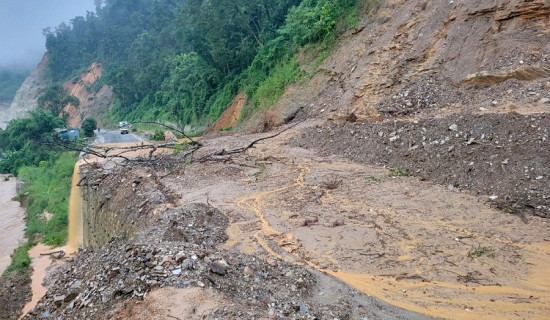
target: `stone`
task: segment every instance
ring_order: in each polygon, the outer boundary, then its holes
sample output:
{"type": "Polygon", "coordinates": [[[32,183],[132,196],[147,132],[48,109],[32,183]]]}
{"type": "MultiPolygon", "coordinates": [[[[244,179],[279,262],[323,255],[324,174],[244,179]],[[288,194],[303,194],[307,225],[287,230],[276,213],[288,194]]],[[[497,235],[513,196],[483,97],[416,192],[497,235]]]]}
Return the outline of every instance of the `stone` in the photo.
{"type": "Polygon", "coordinates": [[[58,307],[60,307],[62,305],[65,298],[65,295],[55,295],[53,299],[54,304],[58,307]]]}
{"type": "Polygon", "coordinates": [[[539,101],[540,104],[549,104],[550,102],[550,98],[541,98],[539,101]]]}
{"type": "Polygon", "coordinates": [[[173,132],[169,131],[165,131],[164,134],[164,140],[168,142],[177,142],[177,139],[173,132]]]}
{"type": "Polygon", "coordinates": [[[41,318],[49,318],[51,317],[51,313],[48,311],[46,311],[41,314],[41,318]]]}
{"type": "Polygon", "coordinates": [[[458,130],[458,126],[455,124],[451,124],[453,125],[449,126],[449,130],[457,132],[456,131],[458,130]]]}
{"type": "Polygon", "coordinates": [[[175,269],[171,272],[175,275],[177,275],[181,274],[182,269],[180,268],[176,268],[178,269],[175,269]]]}
{"type": "Polygon", "coordinates": [[[63,302],[70,302],[75,299],[78,295],[79,293],[75,290],[68,293],[63,300],[63,302]]]}
{"type": "Polygon", "coordinates": [[[226,267],[222,264],[219,262],[217,261],[210,264],[210,270],[214,273],[223,276],[226,274],[226,267]]]}
{"type": "Polygon", "coordinates": [[[185,270],[190,270],[194,268],[194,260],[190,259],[185,259],[182,265],[182,269],[185,270]]]}
{"type": "Polygon", "coordinates": [[[185,260],[185,256],[186,257],[184,253],[178,253],[175,258],[176,263],[180,263],[185,260]]]}
{"type": "Polygon", "coordinates": [[[217,262],[219,263],[227,268],[228,266],[229,268],[229,265],[225,259],[221,259],[217,262]]]}
{"type": "Polygon", "coordinates": [[[253,269],[251,267],[247,266],[244,269],[244,274],[249,275],[247,276],[252,276],[254,273],[253,269]]]}

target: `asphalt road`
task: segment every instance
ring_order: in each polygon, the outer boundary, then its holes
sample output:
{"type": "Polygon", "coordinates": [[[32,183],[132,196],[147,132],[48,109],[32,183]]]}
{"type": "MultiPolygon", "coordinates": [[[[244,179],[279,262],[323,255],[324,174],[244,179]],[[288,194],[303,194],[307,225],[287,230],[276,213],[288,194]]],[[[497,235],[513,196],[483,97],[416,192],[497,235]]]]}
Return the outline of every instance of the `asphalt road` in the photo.
{"type": "Polygon", "coordinates": [[[116,143],[138,142],[144,140],[138,136],[131,133],[125,134],[121,134],[119,130],[114,130],[108,131],[102,130],[99,132],[96,131],[96,137],[95,144],[116,143]]]}

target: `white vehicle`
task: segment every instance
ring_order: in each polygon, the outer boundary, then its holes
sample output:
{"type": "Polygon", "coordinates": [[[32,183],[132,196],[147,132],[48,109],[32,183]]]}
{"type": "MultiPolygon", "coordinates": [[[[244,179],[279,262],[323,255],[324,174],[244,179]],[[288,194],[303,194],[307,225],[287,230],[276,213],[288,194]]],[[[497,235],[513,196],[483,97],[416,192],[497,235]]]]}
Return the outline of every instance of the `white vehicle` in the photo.
{"type": "Polygon", "coordinates": [[[119,122],[120,133],[123,134],[128,134],[129,132],[130,125],[125,121],[121,121],[123,122],[119,122]]]}

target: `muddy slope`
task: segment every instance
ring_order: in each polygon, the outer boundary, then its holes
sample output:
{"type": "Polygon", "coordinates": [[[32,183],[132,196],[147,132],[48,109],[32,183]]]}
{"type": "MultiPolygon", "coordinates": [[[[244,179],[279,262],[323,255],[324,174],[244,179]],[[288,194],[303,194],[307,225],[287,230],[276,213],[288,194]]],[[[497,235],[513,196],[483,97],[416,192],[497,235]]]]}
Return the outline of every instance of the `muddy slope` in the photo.
{"type": "Polygon", "coordinates": [[[12,275],[0,277],[0,319],[17,319],[22,313],[23,308],[28,301],[30,301],[31,290],[30,283],[30,277],[25,274],[12,273],[12,275]]]}
{"type": "Polygon", "coordinates": [[[324,62],[319,73],[312,82],[315,91],[319,94],[312,109],[318,112],[322,109],[343,112],[372,105],[387,116],[391,116],[415,113],[428,109],[455,108],[476,109],[481,106],[489,107],[495,99],[499,104],[536,102],[547,92],[543,81],[549,77],[548,56],[550,49],[550,7],[547,1],[501,0],[480,1],[470,0],[449,1],[403,0],[382,1],[378,12],[365,22],[356,34],[344,40],[342,46],[324,62]],[[502,85],[499,90],[480,90],[511,80],[513,85],[502,85]]]}

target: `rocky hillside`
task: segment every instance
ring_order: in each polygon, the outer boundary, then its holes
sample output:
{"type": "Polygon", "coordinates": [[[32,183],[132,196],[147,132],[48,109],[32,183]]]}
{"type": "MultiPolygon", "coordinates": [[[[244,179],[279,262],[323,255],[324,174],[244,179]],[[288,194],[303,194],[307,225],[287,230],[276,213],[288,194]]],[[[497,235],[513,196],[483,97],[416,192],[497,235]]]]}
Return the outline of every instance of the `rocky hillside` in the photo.
{"type": "Polygon", "coordinates": [[[348,126],[336,126],[324,132],[311,132],[311,147],[346,156],[358,161],[403,168],[412,174],[455,188],[470,190],[491,198],[507,211],[516,212],[518,207],[544,217],[549,215],[548,169],[550,156],[548,152],[550,98],[549,35],[550,7],[547,1],[383,1],[378,13],[353,34],[348,35],[340,49],[327,59],[308,87],[288,90],[278,106],[279,110],[288,110],[289,101],[297,105],[307,105],[310,115],[323,117],[348,126]],[[385,119],[382,124],[357,125],[356,121],[385,119]]]}
{"type": "Polygon", "coordinates": [[[0,126],[4,128],[10,120],[26,116],[27,112],[36,109],[38,106],[38,98],[44,91],[49,83],[46,73],[47,56],[44,56],[43,60],[39,63],[37,67],[26,79],[16,93],[14,98],[9,108],[2,109],[0,113],[0,126]]]}

